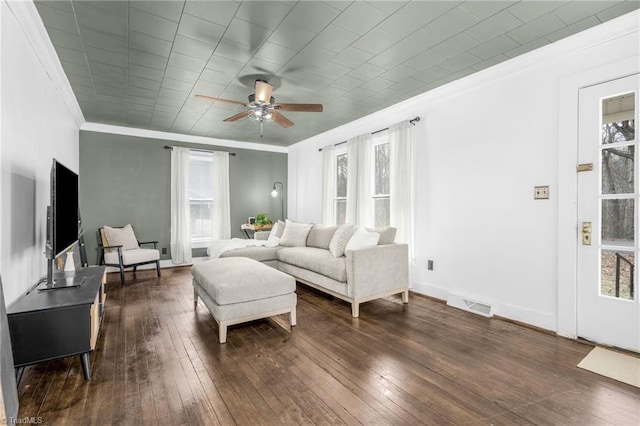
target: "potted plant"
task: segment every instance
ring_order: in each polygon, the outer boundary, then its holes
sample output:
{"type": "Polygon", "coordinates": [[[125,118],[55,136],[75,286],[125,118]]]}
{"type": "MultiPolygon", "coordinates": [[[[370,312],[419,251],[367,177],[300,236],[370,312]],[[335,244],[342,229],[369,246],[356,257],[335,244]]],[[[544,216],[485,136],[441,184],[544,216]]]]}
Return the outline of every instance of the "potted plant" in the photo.
{"type": "Polygon", "coordinates": [[[255,216],[255,228],[258,229],[272,224],[273,223],[271,219],[264,213],[260,213],[255,216]]]}

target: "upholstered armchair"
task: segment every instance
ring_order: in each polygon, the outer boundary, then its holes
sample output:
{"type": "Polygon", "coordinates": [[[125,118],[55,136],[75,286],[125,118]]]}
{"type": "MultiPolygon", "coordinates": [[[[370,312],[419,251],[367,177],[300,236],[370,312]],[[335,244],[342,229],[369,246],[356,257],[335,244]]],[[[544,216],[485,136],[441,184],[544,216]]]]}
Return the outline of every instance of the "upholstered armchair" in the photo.
{"type": "Polygon", "coordinates": [[[105,226],[98,229],[97,242],[98,240],[98,248],[99,264],[119,268],[122,285],[125,285],[125,276],[124,272],[125,268],[133,267],[134,275],[138,266],[155,263],[158,277],[161,276],[160,266],[159,262],[160,254],[157,248],[157,241],[150,241],[142,242],[137,240],[132,225],[129,224],[121,228],[105,226]],[[141,248],[142,245],[152,245],[154,249],[148,248],[141,248]]]}

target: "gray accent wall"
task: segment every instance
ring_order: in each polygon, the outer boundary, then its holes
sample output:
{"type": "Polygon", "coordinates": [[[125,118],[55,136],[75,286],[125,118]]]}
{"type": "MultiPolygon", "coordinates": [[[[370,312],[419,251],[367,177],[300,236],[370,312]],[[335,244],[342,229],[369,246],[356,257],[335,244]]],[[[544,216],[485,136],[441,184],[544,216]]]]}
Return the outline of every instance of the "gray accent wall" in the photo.
{"type": "MultiPolygon", "coordinates": [[[[167,248],[167,254],[161,255],[161,259],[170,259],[170,151],[163,148],[166,144],[201,149],[235,152],[236,156],[229,156],[231,233],[233,237],[244,237],[239,225],[247,222],[248,218],[262,212],[274,220],[281,217],[281,200],[270,196],[274,181],[287,182],[287,154],[197,144],[85,131],[80,131],[80,169],[80,207],[89,264],[97,263],[97,250],[96,231],[101,225],[122,226],[131,222],[140,241],[157,240],[160,248],[167,248]]],[[[206,249],[193,249],[193,257],[206,256],[206,249]]],[[[284,211],[287,211],[286,188],[284,211]]]]}

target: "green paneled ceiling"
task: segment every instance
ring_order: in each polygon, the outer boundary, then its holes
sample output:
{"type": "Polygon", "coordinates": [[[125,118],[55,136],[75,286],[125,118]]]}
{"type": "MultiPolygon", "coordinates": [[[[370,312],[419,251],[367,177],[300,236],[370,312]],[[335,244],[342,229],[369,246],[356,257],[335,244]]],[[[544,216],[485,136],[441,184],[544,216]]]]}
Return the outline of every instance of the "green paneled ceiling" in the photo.
{"type": "Polygon", "coordinates": [[[369,2],[269,1],[38,1],[37,7],[87,121],[226,139],[289,145],[529,51],[553,42],[639,8],[639,1],[375,1],[369,2]],[[281,103],[324,103],[323,113],[288,112],[283,114],[297,124],[287,130],[274,123],[267,123],[261,140],[258,123],[246,118],[230,124],[221,120],[244,109],[239,106],[195,99],[196,94],[246,101],[256,77],[264,78],[275,86],[273,96],[281,103]]]}

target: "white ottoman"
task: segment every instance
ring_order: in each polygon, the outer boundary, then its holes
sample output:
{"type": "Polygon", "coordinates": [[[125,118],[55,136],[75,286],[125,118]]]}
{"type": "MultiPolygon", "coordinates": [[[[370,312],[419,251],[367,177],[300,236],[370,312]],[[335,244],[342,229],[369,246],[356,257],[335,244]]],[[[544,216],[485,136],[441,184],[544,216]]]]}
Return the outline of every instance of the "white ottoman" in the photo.
{"type": "Polygon", "coordinates": [[[192,271],[194,291],[194,306],[197,306],[198,296],[203,301],[213,315],[219,326],[219,343],[226,343],[227,326],[290,312],[290,326],[296,326],[296,310],[297,298],[295,293],[296,283],[294,278],[286,274],[252,259],[235,257],[213,259],[193,266],[192,271]]]}

